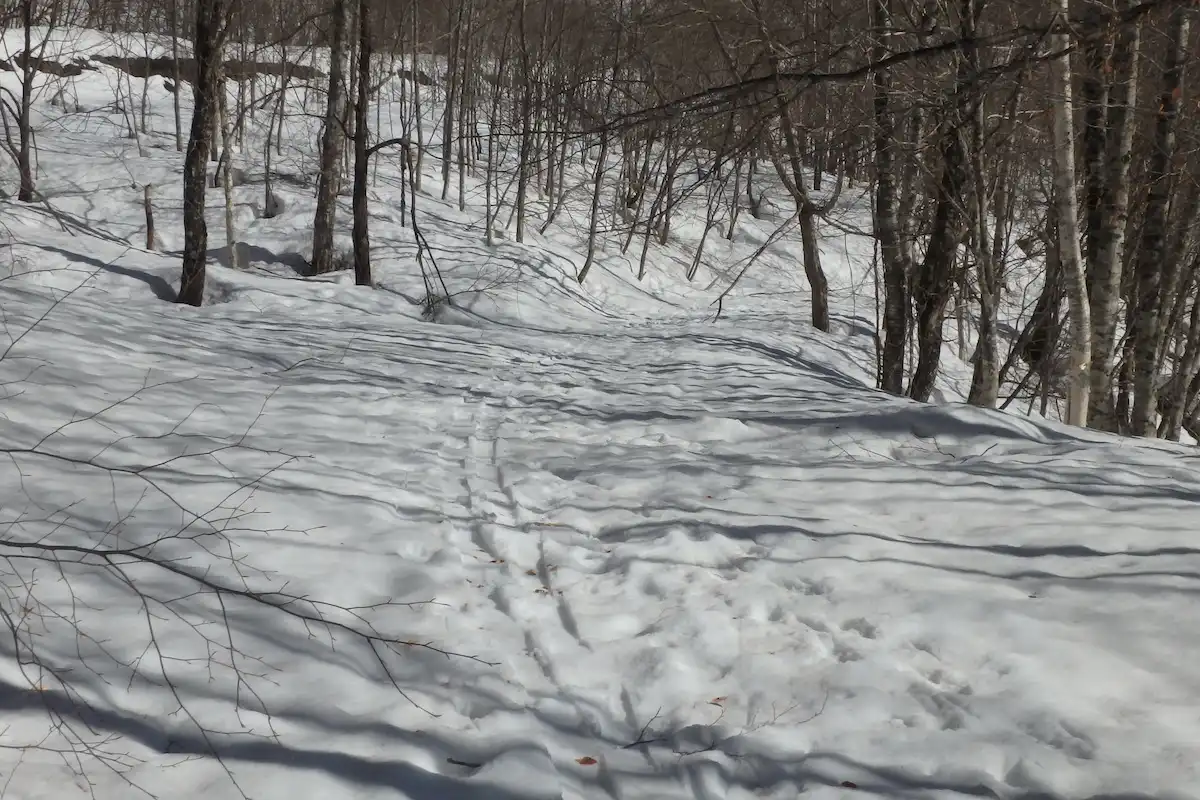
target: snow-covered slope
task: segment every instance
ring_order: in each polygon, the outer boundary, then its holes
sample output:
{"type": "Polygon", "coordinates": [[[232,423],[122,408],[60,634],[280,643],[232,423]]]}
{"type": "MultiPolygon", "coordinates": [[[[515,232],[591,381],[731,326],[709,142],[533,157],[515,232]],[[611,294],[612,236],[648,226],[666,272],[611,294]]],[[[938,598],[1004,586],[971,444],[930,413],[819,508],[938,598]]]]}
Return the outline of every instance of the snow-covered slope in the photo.
{"type": "MultiPolygon", "coordinates": [[[[374,213],[379,289],[291,276],[284,253],[300,249],[312,202],[298,189],[282,218],[256,219],[248,186],[242,214],[251,270],[212,268],[210,304],[197,310],[163,302],[177,276],[177,259],[137,249],[140,192],[128,187],[118,131],[77,129],[44,136],[45,191],[61,214],[4,204],[14,276],[0,282],[7,341],[0,350],[0,587],[7,634],[0,645],[0,780],[6,799],[100,797],[476,800],[650,800],[849,797],[1200,798],[1200,635],[1193,624],[1200,587],[1200,463],[1186,448],[1136,443],[959,405],[922,406],[870,390],[870,304],[854,293],[853,262],[840,274],[834,334],[813,334],[785,244],[753,272],[721,320],[711,318],[723,271],[770,230],[753,222],[693,287],[678,279],[683,252],[662,249],[644,285],[611,253],[584,287],[574,284],[578,241],[567,234],[484,247],[476,217],[422,196],[422,221],[459,301],[431,323],[422,319],[411,235],[382,189],[374,213]]],[[[177,156],[166,150],[137,161],[162,184],[160,224],[168,237],[179,214],[168,181],[177,156]]],[[[860,246],[830,238],[828,257],[860,246]]]]}

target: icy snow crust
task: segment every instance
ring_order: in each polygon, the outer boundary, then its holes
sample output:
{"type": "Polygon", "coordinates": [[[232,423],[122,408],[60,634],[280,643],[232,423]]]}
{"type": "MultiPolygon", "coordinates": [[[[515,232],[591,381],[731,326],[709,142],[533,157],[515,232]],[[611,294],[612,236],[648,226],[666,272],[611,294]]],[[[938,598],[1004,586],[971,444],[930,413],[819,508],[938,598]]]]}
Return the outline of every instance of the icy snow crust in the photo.
{"type": "MultiPolygon", "coordinates": [[[[249,269],[210,268],[210,305],[192,310],[164,302],[178,276],[177,257],[140,249],[140,181],[153,181],[164,249],[178,248],[179,158],[161,132],[140,156],[117,115],[61,116],[44,106],[41,185],[54,207],[3,205],[13,276],[0,282],[6,339],[1,350],[0,538],[58,546],[59,563],[29,562],[0,546],[0,607],[72,688],[16,659],[9,634],[0,645],[0,780],[6,798],[254,798],[734,800],[849,797],[1200,798],[1199,463],[1187,448],[1133,442],[961,405],[923,406],[871,391],[869,241],[831,232],[824,251],[835,287],[835,333],[812,333],[790,238],[754,267],[715,323],[711,304],[737,262],[769,237],[775,223],[744,218],[733,244],[718,240],[694,285],[681,279],[691,256],[682,245],[654,249],[647,281],[611,247],[581,288],[578,225],[486,248],[475,194],[465,213],[438,201],[435,163],[418,214],[456,298],[434,321],[422,320],[413,235],[401,225],[393,167],[381,165],[372,218],[379,289],[296,276],[312,214],[311,191],[281,184],[288,208],[271,221],[254,215],[261,186],[239,188],[239,222],[249,269]],[[194,577],[315,602],[328,618],[458,655],[413,646],[394,652],[239,597],[200,591],[194,577]],[[173,569],[116,557],[73,564],[72,552],[99,548],[150,555],[173,569]],[[86,740],[102,759],[54,752],[86,740]]],[[[99,109],[115,80],[102,70],[75,83],[79,96],[99,109]]],[[[169,131],[170,95],[152,89],[154,126],[169,131]]],[[[211,242],[224,242],[220,213],[211,214],[211,242]]]]}

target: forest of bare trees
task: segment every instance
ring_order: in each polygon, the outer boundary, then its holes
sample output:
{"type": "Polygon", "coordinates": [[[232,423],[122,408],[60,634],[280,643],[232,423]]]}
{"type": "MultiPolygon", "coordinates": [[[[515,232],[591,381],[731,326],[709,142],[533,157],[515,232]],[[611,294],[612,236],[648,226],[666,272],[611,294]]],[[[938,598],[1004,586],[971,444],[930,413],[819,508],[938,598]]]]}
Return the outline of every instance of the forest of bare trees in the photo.
{"type": "MultiPolygon", "coordinates": [[[[853,195],[869,201],[878,305],[877,368],[879,388],[924,401],[932,397],[951,322],[970,327],[971,402],[984,407],[1019,407],[1105,430],[1177,439],[1185,428],[1200,434],[1200,122],[1198,0],[334,0],[16,0],[0,20],[8,36],[24,30],[25,51],[4,66],[18,75],[22,91],[3,93],[4,146],[17,169],[20,201],[38,202],[30,112],[36,73],[65,69],[43,58],[38,31],[69,26],[167,37],[173,57],[126,61],[130,75],[163,75],[191,92],[192,122],[186,132],[176,102],[176,140],[185,157],[183,270],[178,302],[203,303],[207,242],[205,190],[230,186],[230,137],[239,139],[248,120],[266,125],[266,207],[271,208],[271,151],[278,148],[289,91],[320,99],[309,113],[323,112],[311,261],[314,273],[353,267],[357,283],[371,286],[367,188],[374,158],[398,159],[410,185],[402,217],[419,227],[419,191],[464,204],[467,177],[485,186],[487,240],[560,226],[568,203],[584,210],[582,284],[604,241],[633,256],[644,278],[650,249],[670,240],[681,207],[706,208],[705,232],[694,245],[693,275],[708,241],[733,236],[740,214],[761,215],[768,186],[788,212],[780,231],[799,235],[813,327],[830,330],[831,310],[820,244],[833,212],[853,195]],[[372,128],[382,102],[399,103],[406,127],[399,136],[372,128]],[[440,185],[422,187],[422,163],[440,163],[440,185]],[[352,228],[353,251],[337,253],[333,233],[352,228]],[[338,196],[353,197],[352,220],[338,219],[338,196]]],[[[232,216],[227,242],[236,260],[232,216]]]]}

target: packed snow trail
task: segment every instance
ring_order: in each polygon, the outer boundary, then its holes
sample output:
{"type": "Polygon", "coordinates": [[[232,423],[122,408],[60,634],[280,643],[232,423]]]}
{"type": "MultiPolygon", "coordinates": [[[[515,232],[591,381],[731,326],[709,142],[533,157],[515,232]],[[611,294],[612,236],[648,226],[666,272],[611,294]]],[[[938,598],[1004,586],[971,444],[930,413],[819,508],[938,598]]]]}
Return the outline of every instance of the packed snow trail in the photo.
{"type": "MultiPolygon", "coordinates": [[[[46,370],[24,378],[13,358],[0,362],[25,391],[4,404],[14,440],[35,440],[63,421],[154,386],[71,433],[70,448],[97,450],[127,431],[122,458],[153,460],[161,431],[196,413],[188,432],[215,437],[249,427],[245,445],[300,456],[260,480],[251,505],[260,524],[240,524],[238,554],[301,593],[348,606],[436,600],[438,605],[375,612],[377,624],[496,665],[415,652],[398,664],[404,699],[358,647],[340,651],[260,615],[234,624],[242,651],[263,661],[255,688],[279,738],[232,736],[216,745],[224,762],[181,757],[207,750],[159,687],[95,689],[101,726],[143,761],[128,777],[161,797],[236,797],[227,770],[249,797],[510,798],[825,798],[857,793],[887,797],[1191,797],[1200,792],[1198,637],[1193,625],[1200,561],[1194,535],[1200,476],[1195,457],[1178,447],[1147,446],[965,407],[926,407],[868,391],[822,341],[749,314],[724,323],[612,323],[554,333],[510,320],[467,326],[419,322],[396,300],[351,287],[280,313],[252,313],[235,303],[190,311],[144,299],[115,307],[104,292],[83,291],[61,303],[23,340],[17,353],[49,360],[46,370]],[[396,302],[392,315],[352,309],[396,302]]],[[[35,752],[15,771],[10,797],[70,797],[65,766],[35,752]]],[[[228,719],[234,695],[187,684],[190,711],[213,724],[228,719]]],[[[7,673],[4,716],[30,731],[45,712],[7,673]]],[[[44,289],[6,287],[10,326],[32,321],[48,307],[44,289]]],[[[128,796],[129,787],[93,771],[99,797],[128,796]]],[[[65,499],[72,477],[35,464],[65,499]]],[[[110,607],[103,633],[118,640],[122,616],[110,607]]],[[[104,607],[104,586],[77,588],[104,607]]],[[[19,496],[15,473],[6,473],[5,496],[19,496]]],[[[84,495],[79,514],[108,500],[84,495]]],[[[182,646],[164,626],[160,647],[182,646]]]]}

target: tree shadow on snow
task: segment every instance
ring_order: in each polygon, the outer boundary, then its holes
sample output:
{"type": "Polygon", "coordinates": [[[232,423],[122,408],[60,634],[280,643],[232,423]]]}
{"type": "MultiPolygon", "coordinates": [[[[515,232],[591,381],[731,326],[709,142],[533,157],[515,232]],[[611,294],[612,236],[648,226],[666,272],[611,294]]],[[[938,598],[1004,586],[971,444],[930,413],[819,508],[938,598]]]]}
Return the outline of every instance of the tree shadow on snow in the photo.
{"type": "MultiPolygon", "coordinates": [[[[35,692],[0,681],[0,711],[45,711],[88,726],[92,730],[112,733],[133,741],[161,754],[219,757],[236,776],[236,761],[296,770],[319,771],[339,780],[368,787],[393,789],[414,800],[524,800],[523,796],[490,784],[472,784],[452,775],[434,773],[402,760],[384,760],[341,751],[293,747],[276,738],[223,736],[206,738],[198,733],[167,731],[150,719],[107,708],[83,708],[56,690],[35,692]]],[[[336,729],[329,732],[336,737],[336,729]]]]}
{"type": "MultiPolygon", "coordinates": [[[[301,254],[290,252],[277,253],[268,248],[243,242],[237,242],[237,251],[242,267],[252,266],[265,269],[275,275],[279,275],[279,271],[270,268],[277,265],[284,267],[290,273],[289,277],[308,277],[312,275],[310,263],[301,254]]],[[[223,246],[207,250],[207,256],[226,268],[232,266],[228,246],[223,246]]]]}
{"type": "MultiPolygon", "coordinates": [[[[273,737],[206,738],[198,734],[166,730],[148,719],[112,709],[82,708],[57,691],[34,692],[0,681],[0,711],[46,711],[88,725],[93,731],[117,734],[161,754],[218,757],[236,777],[237,762],[324,773],[335,779],[361,786],[394,790],[413,800],[532,800],[546,796],[553,787],[537,786],[524,793],[468,779],[481,765],[502,755],[546,759],[546,750],[533,739],[472,744],[447,731],[444,736],[434,730],[408,731],[384,722],[347,718],[344,725],[307,710],[283,712],[282,717],[327,734],[332,739],[368,736],[387,749],[418,748],[445,764],[448,774],[432,772],[401,759],[386,760],[341,751],[293,746],[273,737]]],[[[750,752],[725,753],[721,745],[691,756],[673,751],[661,734],[654,741],[633,745],[602,736],[598,753],[608,749],[635,750],[644,758],[644,770],[608,767],[592,775],[572,774],[601,793],[613,795],[624,785],[673,782],[673,789],[702,786],[714,777],[727,786],[760,793],[789,785],[802,792],[820,787],[851,790],[864,796],[921,797],[928,793],[1011,800],[1179,800],[1179,796],[1121,792],[1071,797],[1035,789],[1014,791],[990,776],[965,771],[962,776],[946,777],[916,774],[901,767],[875,766],[832,751],[811,751],[792,758],[750,752]]],[[[529,705],[517,710],[530,714],[550,729],[568,736],[580,734],[529,705]]],[[[503,704],[503,699],[480,693],[485,701],[503,704]]],[[[472,695],[480,687],[459,689],[472,695]]]]}
{"type": "Polygon", "coordinates": [[[113,262],[106,262],[96,257],[64,249],[53,245],[39,244],[38,248],[44,251],[57,254],[72,262],[83,263],[103,271],[137,280],[147,285],[158,299],[170,302],[174,301],[176,294],[175,288],[169,281],[157,274],[136,268],[121,266],[113,262]]]}

